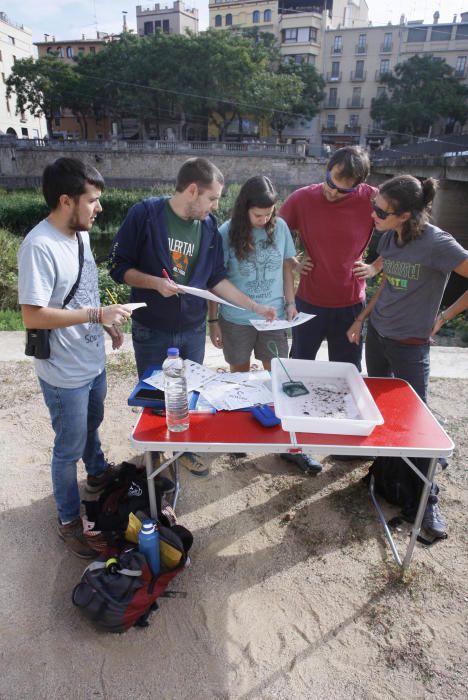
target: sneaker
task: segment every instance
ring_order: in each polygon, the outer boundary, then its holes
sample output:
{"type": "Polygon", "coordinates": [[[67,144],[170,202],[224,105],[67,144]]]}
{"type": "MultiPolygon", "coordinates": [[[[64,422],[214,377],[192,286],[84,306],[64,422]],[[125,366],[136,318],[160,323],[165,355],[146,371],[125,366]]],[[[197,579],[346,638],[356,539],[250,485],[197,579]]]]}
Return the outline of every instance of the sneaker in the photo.
{"type": "Polygon", "coordinates": [[[446,538],[447,534],[445,521],[440,510],[438,503],[432,503],[428,502],[425,511],[421,528],[429,535],[435,538],[446,538]]]}
{"type": "Polygon", "coordinates": [[[178,460],[179,464],[185,467],[192,475],[197,476],[203,477],[208,476],[209,472],[209,468],[201,462],[197,456],[193,453],[189,452],[185,452],[178,460]]]}
{"type": "Polygon", "coordinates": [[[57,529],[59,537],[63,540],[67,548],[78,557],[85,559],[91,559],[96,557],[96,553],[89,545],[84,535],[81,518],[77,519],[64,525],[59,520],[57,524],[57,529]]]}
{"type": "Polygon", "coordinates": [[[103,472],[97,476],[88,474],[86,479],[85,490],[89,493],[96,493],[103,490],[108,484],[116,478],[121,468],[109,463],[108,468],[103,472]]]}
{"type": "Polygon", "coordinates": [[[281,457],[287,461],[295,464],[303,472],[310,475],[317,474],[322,471],[322,464],[308,455],[304,453],[282,453],[281,457]]]}

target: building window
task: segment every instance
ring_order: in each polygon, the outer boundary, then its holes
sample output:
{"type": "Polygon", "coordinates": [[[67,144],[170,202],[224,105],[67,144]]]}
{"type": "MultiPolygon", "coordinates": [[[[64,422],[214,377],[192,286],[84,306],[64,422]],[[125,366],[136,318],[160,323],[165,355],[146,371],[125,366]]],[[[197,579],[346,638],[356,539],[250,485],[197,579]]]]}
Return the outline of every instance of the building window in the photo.
{"type": "Polygon", "coordinates": [[[156,20],[155,23],[155,30],[158,31],[156,30],[161,30],[161,20],[156,20]]]}
{"type": "Polygon", "coordinates": [[[327,129],[331,129],[335,128],[336,122],[336,118],[335,114],[328,114],[327,117],[326,123],[326,127],[327,129]]]}
{"type": "Polygon", "coordinates": [[[433,25],[431,33],[431,41],[450,41],[451,37],[452,29],[452,25],[433,25]]]}
{"type": "Polygon", "coordinates": [[[468,39],[468,24],[458,24],[456,30],[455,40],[464,40],[468,39]]]}
{"type": "Polygon", "coordinates": [[[349,118],[349,125],[351,128],[355,128],[358,126],[359,120],[359,115],[357,114],[351,114],[349,118]]]}
{"type": "Polygon", "coordinates": [[[380,62],[380,67],[379,72],[381,76],[389,72],[390,68],[390,60],[388,59],[382,59],[380,62]]]}
{"type": "Polygon", "coordinates": [[[220,15],[216,15],[215,18],[215,27],[221,27],[222,25],[222,16],[220,15]]]}
{"type": "Polygon", "coordinates": [[[364,60],[357,60],[356,63],[355,75],[355,79],[364,79],[364,60]]]}
{"type": "Polygon", "coordinates": [[[316,39],[316,29],[309,27],[303,27],[297,29],[297,42],[308,42],[316,39]],[[315,31],[315,36],[314,34],[315,31]]]}
{"type": "Polygon", "coordinates": [[[22,136],[28,138],[29,134],[28,132],[28,128],[23,127],[22,126],[21,131],[22,136]]]}
{"type": "Polygon", "coordinates": [[[170,32],[170,24],[169,20],[167,20],[163,19],[162,24],[162,28],[164,33],[169,34],[170,32]]]}
{"type": "Polygon", "coordinates": [[[145,36],[152,35],[154,32],[154,25],[153,21],[145,21],[144,24],[144,34],[145,36]]]}
{"type": "Polygon", "coordinates": [[[351,106],[356,107],[360,107],[361,105],[361,88],[356,86],[353,90],[352,95],[351,106]]]}
{"type": "Polygon", "coordinates": [[[340,62],[338,61],[333,61],[331,67],[331,79],[339,79],[340,75],[340,62]]]}
{"type": "Polygon", "coordinates": [[[89,50],[91,54],[95,54],[96,52],[96,48],[93,46],[92,45],[89,49],[89,50]]]}
{"type": "Polygon", "coordinates": [[[230,13],[226,15],[225,20],[225,25],[228,26],[232,26],[232,13],[231,15],[230,13]]]}
{"type": "Polygon", "coordinates": [[[358,53],[365,53],[367,50],[367,38],[366,34],[360,34],[358,39],[358,43],[357,47],[358,49],[358,53]]]}
{"type": "Polygon", "coordinates": [[[381,98],[385,95],[386,91],[386,90],[385,86],[380,86],[378,87],[377,88],[376,98],[381,98]]]}
{"type": "Polygon", "coordinates": [[[384,35],[383,50],[386,51],[391,51],[392,47],[392,33],[385,33],[384,35]]]}
{"type": "Polygon", "coordinates": [[[456,77],[464,77],[466,68],[466,56],[458,56],[457,59],[456,63],[455,72],[456,77]]]}
{"type": "Polygon", "coordinates": [[[15,64],[17,59],[15,55],[12,55],[13,64],[15,64]]]}
{"type": "Polygon", "coordinates": [[[330,87],[329,92],[328,106],[331,107],[337,106],[338,89],[336,88],[331,88],[330,87]]]}
{"type": "Polygon", "coordinates": [[[297,31],[296,27],[291,29],[287,29],[283,30],[283,42],[296,42],[297,40],[297,31]]]}
{"type": "Polygon", "coordinates": [[[73,58],[74,52],[73,53],[73,48],[69,46],[66,50],[66,54],[67,58],[73,58]]]}
{"type": "Polygon", "coordinates": [[[13,36],[8,35],[8,39],[10,44],[15,45],[16,41],[15,43],[15,37],[13,36]]]}
{"type": "Polygon", "coordinates": [[[59,58],[63,58],[64,56],[64,52],[62,47],[57,47],[56,50],[57,54],[59,58]]]}
{"type": "Polygon", "coordinates": [[[409,29],[408,32],[407,43],[414,43],[425,42],[427,37],[427,27],[415,27],[409,29]]]}
{"type": "Polygon", "coordinates": [[[2,57],[2,53],[0,49],[0,62],[4,61],[3,60],[2,57]]]}
{"type": "Polygon", "coordinates": [[[259,23],[260,21],[260,13],[258,10],[254,10],[252,14],[252,19],[253,23],[259,23]]]}
{"type": "Polygon", "coordinates": [[[342,36],[335,36],[334,41],[333,52],[336,53],[342,53],[343,45],[343,43],[342,36]]]}
{"type": "Polygon", "coordinates": [[[272,14],[271,10],[268,9],[264,11],[264,18],[263,16],[264,22],[271,22],[272,18],[272,14]]]}

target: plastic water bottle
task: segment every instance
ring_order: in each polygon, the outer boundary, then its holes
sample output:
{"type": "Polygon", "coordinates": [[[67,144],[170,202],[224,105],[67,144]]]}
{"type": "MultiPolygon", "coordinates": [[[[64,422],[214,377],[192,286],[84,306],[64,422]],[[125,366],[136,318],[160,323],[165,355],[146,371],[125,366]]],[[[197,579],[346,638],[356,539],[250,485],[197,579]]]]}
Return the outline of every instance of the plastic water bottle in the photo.
{"type": "Polygon", "coordinates": [[[140,531],[138,535],[138,546],[139,550],[146,558],[153,575],[158,575],[160,572],[160,540],[158,524],[152,520],[144,520],[140,531]]]}
{"type": "Polygon", "coordinates": [[[168,355],[162,366],[164,378],[166,421],[169,431],[176,432],[180,432],[189,429],[189,417],[187,389],[183,359],[179,356],[179,352],[178,348],[168,348],[168,355]]]}

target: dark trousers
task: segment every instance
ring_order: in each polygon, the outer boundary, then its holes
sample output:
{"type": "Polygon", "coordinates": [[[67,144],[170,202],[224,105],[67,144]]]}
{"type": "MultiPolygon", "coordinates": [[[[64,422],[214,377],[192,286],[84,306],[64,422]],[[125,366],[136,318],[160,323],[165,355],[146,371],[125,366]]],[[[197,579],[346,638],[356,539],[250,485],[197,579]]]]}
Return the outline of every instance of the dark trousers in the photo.
{"type": "MultiPolygon", "coordinates": [[[[427,403],[427,392],[429,380],[430,364],[429,354],[430,350],[429,343],[422,345],[408,345],[379,335],[369,321],[367,331],[365,350],[368,377],[393,377],[402,379],[408,382],[424,402],[427,403]]],[[[426,458],[411,459],[425,476],[427,473],[430,460],[426,458]]],[[[429,499],[432,502],[437,502],[438,486],[434,481],[429,499]]]]}
{"type": "Polygon", "coordinates": [[[291,352],[291,357],[297,359],[305,359],[314,360],[323,340],[328,340],[328,356],[330,361],[347,362],[354,364],[361,372],[362,338],[359,345],[349,342],[345,334],[363,308],[364,304],[360,303],[351,306],[338,308],[328,308],[311,305],[296,297],[296,306],[298,310],[316,316],[312,320],[293,328],[293,338],[291,352]]]}

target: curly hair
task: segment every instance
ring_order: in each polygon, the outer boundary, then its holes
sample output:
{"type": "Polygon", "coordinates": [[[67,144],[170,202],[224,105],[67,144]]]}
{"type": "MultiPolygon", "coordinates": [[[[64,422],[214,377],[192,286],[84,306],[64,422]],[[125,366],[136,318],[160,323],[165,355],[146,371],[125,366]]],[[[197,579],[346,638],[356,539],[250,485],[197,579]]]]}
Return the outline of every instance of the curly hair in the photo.
{"type": "Polygon", "coordinates": [[[274,241],[274,234],[276,223],[276,204],[278,200],[278,195],[269,178],[264,176],[254,176],[246,181],[241,188],[234,204],[230,225],[229,236],[230,245],[234,248],[235,254],[238,260],[244,260],[255,248],[252,233],[252,225],[249,218],[249,210],[255,207],[263,209],[274,207],[271,218],[264,227],[267,235],[267,245],[272,245],[274,241]]]}
{"type": "Polygon", "coordinates": [[[430,211],[438,186],[438,181],[432,178],[428,178],[422,182],[412,175],[401,175],[392,178],[381,185],[378,192],[390,203],[396,214],[400,214],[408,212],[412,215],[404,223],[402,229],[402,239],[404,243],[420,238],[424,227],[430,217],[430,211]]]}

